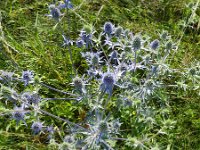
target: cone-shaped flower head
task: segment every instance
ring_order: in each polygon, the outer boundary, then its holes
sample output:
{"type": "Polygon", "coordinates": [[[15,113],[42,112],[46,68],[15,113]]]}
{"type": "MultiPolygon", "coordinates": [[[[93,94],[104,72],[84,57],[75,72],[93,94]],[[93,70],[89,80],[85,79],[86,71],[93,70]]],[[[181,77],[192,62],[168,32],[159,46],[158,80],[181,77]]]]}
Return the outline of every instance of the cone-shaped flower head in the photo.
{"type": "Polygon", "coordinates": [[[156,50],[159,46],[160,43],[159,40],[155,39],[157,40],[155,40],[150,43],[150,47],[152,50],[156,50]]]}
{"type": "Polygon", "coordinates": [[[136,36],[133,38],[132,46],[133,50],[136,50],[134,51],[141,49],[142,45],[142,40],[140,36],[136,36]]]}
{"type": "Polygon", "coordinates": [[[79,48],[83,47],[84,43],[84,41],[82,40],[77,40],[76,42],[76,46],[79,48]]]}
{"type": "Polygon", "coordinates": [[[49,6],[50,14],[46,16],[48,16],[51,17],[57,21],[59,21],[59,19],[61,15],[60,9],[58,8],[53,4],[52,4],[50,5],[49,6]]]}
{"type": "Polygon", "coordinates": [[[108,72],[103,74],[101,87],[100,87],[102,91],[104,91],[110,95],[111,96],[112,95],[112,91],[115,83],[115,75],[112,73],[108,72]]]}
{"type": "Polygon", "coordinates": [[[109,35],[112,34],[112,33],[114,29],[114,27],[112,23],[110,22],[106,22],[104,25],[104,32],[109,35]]]}
{"type": "Polygon", "coordinates": [[[19,122],[22,121],[23,121],[25,125],[27,125],[24,119],[25,115],[25,111],[24,111],[23,107],[15,107],[13,112],[12,115],[13,119],[15,119],[17,123],[17,126],[19,122]]]}
{"type": "Polygon", "coordinates": [[[34,135],[35,133],[35,135],[40,133],[42,130],[43,126],[41,122],[33,122],[33,123],[31,127],[31,128],[33,132],[34,135]]]}
{"type": "Polygon", "coordinates": [[[22,74],[22,81],[23,81],[25,86],[27,86],[31,80],[32,82],[33,80],[33,76],[34,78],[33,73],[34,72],[27,70],[29,71],[23,71],[22,74]]]}
{"type": "Polygon", "coordinates": [[[85,85],[83,79],[77,76],[77,78],[76,76],[73,80],[73,83],[72,84],[74,85],[75,89],[76,90],[81,93],[86,93],[85,89],[85,85]]]}
{"type": "Polygon", "coordinates": [[[123,28],[119,26],[119,28],[118,26],[115,30],[115,36],[119,38],[122,36],[123,32],[123,28]]]}

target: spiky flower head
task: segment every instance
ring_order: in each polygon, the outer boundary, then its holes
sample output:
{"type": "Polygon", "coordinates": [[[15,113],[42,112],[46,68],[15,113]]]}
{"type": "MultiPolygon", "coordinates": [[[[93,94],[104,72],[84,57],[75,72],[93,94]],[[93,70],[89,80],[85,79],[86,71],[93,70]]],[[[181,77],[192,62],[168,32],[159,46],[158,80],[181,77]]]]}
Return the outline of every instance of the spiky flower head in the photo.
{"type": "Polygon", "coordinates": [[[158,48],[160,43],[158,39],[155,40],[150,43],[150,47],[152,50],[156,50],[158,48]]]}
{"type": "Polygon", "coordinates": [[[115,83],[116,78],[115,80],[115,75],[113,73],[109,72],[105,73],[104,72],[102,79],[102,83],[100,87],[101,90],[106,92],[107,93],[111,96],[112,95],[112,91],[115,83]]]}
{"type": "Polygon", "coordinates": [[[166,40],[170,38],[170,36],[168,36],[168,32],[166,31],[162,31],[161,35],[160,33],[160,37],[162,40],[166,40]]]}
{"type": "Polygon", "coordinates": [[[79,48],[83,47],[84,43],[84,41],[82,40],[77,40],[76,42],[76,46],[79,48]]]}
{"type": "Polygon", "coordinates": [[[41,100],[41,97],[35,92],[25,92],[21,94],[21,99],[29,104],[31,104],[38,105],[41,100]]]}
{"type": "Polygon", "coordinates": [[[32,130],[34,135],[38,134],[42,131],[43,125],[42,123],[38,121],[39,122],[33,122],[32,126],[31,127],[32,130]]]}
{"type": "Polygon", "coordinates": [[[91,25],[84,25],[82,31],[85,31],[87,35],[88,34],[91,34],[93,31],[93,26],[91,25]]]}
{"type": "Polygon", "coordinates": [[[115,30],[115,34],[114,35],[119,38],[122,36],[123,32],[123,28],[120,26],[118,26],[115,30]]]}
{"type": "Polygon", "coordinates": [[[53,126],[47,126],[46,131],[47,131],[49,135],[48,134],[48,139],[52,139],[53,137],[53,135],[55,131],[53,126]]]}
{"type": "Polygon", "coordinates": [[[172,49],[173,47],[173,43],[170,41],[168,41],[165,46],[166,50],[168,50],[168,51],[172,49]]]}
{"type": "Polygon", "coordinates": [[[18,126],[18,123],[21,121],[23,121],[25,125],[27,125],[24,119],[25,115],[25,111],[24,111],[23,107],[15,107],[13,113],[12,111],[12,116],[16,121],[18,126]]]}
{"type": "Polygon", "coordinates": [[[92,44],[92,33],[88,33],[90,34],[86,33],[89,31],[82,30],[80,34],[80,37],[84,42],[86,46],[86,48],[90,47],[88,46],[92,44]]]}
{"type": "Polygon", "coordinates": [[[59,21],[59,19],[61,15],[60,9],[53,4],[49,5],[50,14],[46,16],[52,17],[54,20],[59,21]]]}
{"type": "Polygon", "coordinates": [[[61,3],[61,1],[58,7],[60,9],[64,9],[64,8],[68,9],[72,9],[73,7],[73,6],[70,0],[64,0],[64,3],[61,3]]]}
{"type": "Polygon", "coordinates": [[[104,73],[103,82],[104,84],[109,85],[113,85],[114,83],[114,77],[112,73],[106,73],[105,75],[104,73]]]}
{"type": "Polygon", "coordinates": [[[32,93],[31,98],[29,102],[31,104],[38,105],[41,100],[41,97],[37,94],[39,93],[32,93]]]}
{"type": "Polygon", "coordinates": [[[134,36],[132,43],[132,47],[134,51],[141,49],[142,45],[142,40],[140,36],[134,36]]]}
{"type": "Polygon", "coordinates": [[[108,125],[106,121],[101,121],[98,126],[99,131],[102,132],[106,132],[108,129],[108,125]]]}
{"type": "Polygon", "coordinates": [[[120,123],[119,119],[116,119],[112,121],[112,126],[111,124],[112,130],[114,133],[118,133],[118,132],[120,128],[122,123],[120,123]]]}
{"type": "Polygon", "coordinates": [[[104,25],[104,32],[109,35],[112,34],[112,33],[114,29],[114,25],[110,22],[106,22],[104,25]]]}
{"type": "Polygon", "coordinates": [[[99,53],[94,53],[91,55],[91,59],[90,64],[94,66],[98,66],[100,62],[100,58],[98,54],[99,53]]]}
{"type": "Polygon", "coordinates": [[[47,126],[46,130],[48,130],[46,131],[52,134],[55,132],[53,126],[47,126]]]}
{"type": "Polygon", "coordinates": [[[5,86],[1,86],[1,92],[0,93],[1,97],[7,99],[5,100],[9,100],[15,103],[18,99],[19,97],[17,92],[13,89],[5,86]]]}
{"type": "Polygon", "coordinates": [[[77,77],[76,76],[73,80],[73,82],[74,86],[78,89],[82,89],[83,86],[83,82],[81,78],[77,77]]]}
{"type": "Polygon", "coordinates": [[[118,52],[115,50],[114,50],[109,54],[111,55],[109,55],[111,60],[114,59],[118,59],[118,52]]]}
{"type": "Polygon", "coordinates": [[[11,81],[12,79],[12,77],[14,73],[13,72],[9,72],[1,70],[0,71],[0,80],[4,82],[5,83],[7,83],[11,81]]]}
{"type": "Polygon", "coordinates": [[[85,89],[85,85],[83,79],[77,76],[73,79],[73,81],[72,85],[74,85],[75,89],[76,90],[81,93],[86,93],[85,89]]]}
{"type": "Polygon", "coordinates": [[[22,74],[22,81],[23,81],[25,86],[27,86],[31,80],[32,82],[34,78],[34,75],[32,71],[26,70],[28,71],[23,71],[22,74]]]}
{"type": "Polygon", "coordinates": [[[29,92],[25,92],[21,94],[21,98],[23,101],[30,102],[31,97],[31,93],[29,92]]]}

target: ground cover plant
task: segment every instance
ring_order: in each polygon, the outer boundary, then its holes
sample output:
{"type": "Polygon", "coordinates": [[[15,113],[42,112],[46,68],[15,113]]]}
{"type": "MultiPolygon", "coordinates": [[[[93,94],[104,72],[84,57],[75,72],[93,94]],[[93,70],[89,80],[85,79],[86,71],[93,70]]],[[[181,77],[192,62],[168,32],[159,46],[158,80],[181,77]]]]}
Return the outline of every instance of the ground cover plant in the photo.
{"type": "Polygon", "coordinates": [[[41,1],[39,2],[23,0],[19,1],[0,1],[1,6],[0,25],[1,62],[0,83],[0,117],[0,149],[7,149],[84,149],[122,149],[126,150],[133,149],[199,149],[199,105],[200,89],[199,82],[200,78],[199,47],[199,1],[134,1],[72,1],[68,0],[62,1],[41,1]]]}

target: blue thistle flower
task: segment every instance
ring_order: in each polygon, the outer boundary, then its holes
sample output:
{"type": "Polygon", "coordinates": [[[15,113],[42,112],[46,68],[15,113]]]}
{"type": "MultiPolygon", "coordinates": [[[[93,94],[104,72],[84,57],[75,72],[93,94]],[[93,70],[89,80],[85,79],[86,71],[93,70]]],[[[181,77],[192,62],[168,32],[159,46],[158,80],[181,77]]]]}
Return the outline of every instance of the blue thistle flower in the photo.
{"type": "Polygon", "coordinates": [[[29,71],[23,71],[22,74],[22,81],[24,82],[24,86],[27,86],[31,80],[32,82],[34,78],[33,73],[34,72],[27,70],[29,71]]]}
{"type": "Polygon", "coordinates": [[[29,102],[30,103],[36,105],[38,105],[41,100],[40,96],[36,93],[33,93],[31,96],[31,98],[29,102]]]}
{"type": "Polygon", "coordinates": [[[27,125],[24,119],[25,115],[26,112],[24,111],[23,107],[15,107],[13,113],[12,111],[12,116],[16,121],[18,126],[18,123],[21,121],[23,121],[23,122],[27,127],[27,125]]]}
{"type": "Polygon", "coordinates": [[[84,41],[82,40],[77,40],[76,42],[76,46],[79,48],[83,47],[84,43],[84,41]]]}
{"type": "Polygon", "coordinates": [[[157,40],[152,41],[150,44],[150,46],[152,50],[156,50],[158,48],[160,43],[159,40],[155,39],[157,40]]]}
{"type": "Polygon", "coordinates": [[[42,130],[43,126],[43,123],[39,122],[33,122],[32,126],[31,127],[32,130],[34,135],[35,135],[39,134],[42,130]]]}
{"type": "Polygon", "coordinates": [[[64,3],[60,3],[58,7],[60,9],[64,9],[64,8],[68,9],[72,9],[73,7],[73,6],[70,0],[64,0],[64,3]]]}
{"type": "Polygon", "coordinates": [[[134,51],[141,49],[142,45],[142,40],[140,36],[134,36],[132,44],[132,47],[134,51]]]}
{"type": "Polygon", "coordinates": [[[53,135],[55,131],[53,127],[54,126],[47,126],[46,131],[49,133],[48,138],[48,139],[52,139],[53,135]]]}
{"type": "Polygon", "coordinates": [[[115,49],[114,52],[113,50],[109,56],[110,56],[109,60],[111,64],[112,62],[112,65],[118,65],[119,63],[118,57],[118,53],[115,49]]]}
{"type": "Polygon", "coordinates": [[[48,130],[46,131],[52,134],[54,133],[54,129],[53,126],[47,126],[46,130],[48,130]]]}
{"type": "Polygon", "coordinates": [[[13,72],[9,72],[1,70],[0,71],[0,80],[4,82],[5,83],[10,83],[8,82],[12,81],[12,77],[14,73],[13,72]]]}
{"type": "Polygon", "coordinates": [[[85,86],[85,85],[83,81],[81,77],[80,79],[78,76],[73,79],[73,83],[72,83],[77,91],[81,93],[86,93],[85,86]]]}
{"type": "Polygon", "coordinates": [[[115,83],[116,82],[115,79],[116,81],[115,76],[113,73],[109,72],[106,73],[104,73],[102,79],[102,83],[100,87],[101,90],[106,92],[107,93],[111,96],[112,95],[112,91],[115,83]]]}
{"type": "Polygon", "coordinates": [[[109,35],[113,33],[114,27],[114,25],[110,22],[106,22],[104,25],[104,32],[109,35]]]}
{"type": "Polygon", "coordinates": [[[59,21],[60,17],[61,15],[62,17],[62,15],[59,8],[57,7],[53,4],[49,5],[50,14],[49,14],[45,16],[52,17],[54,20],[59,21]]]}
{"type": "Polygon", "coordinates": [[[21,99],[25,101],[30,104],[38,105],[41,100],[40,96],[36,93],[34,91],[33,93],[29,92],[25,92],[21,95],[21,99]]]}
{"type": "Polygon", "coordinates": [[[88,33],[85,31],[81,31],[80,36],[81,39],[85,42],[86,46],[86,48],[90,47],[88,46],[92,44],[92,34],[90,33],[86,34],[88,33]]]}
{"type": "Polygon", "coordinates": [[[31,98],[31,93],[29,92],[25,92],[21,94],[21,99],[25,101],[29,102],[31,98]]]}
{"type": "Polygon", "coordinates": [[[118,59],[118,53],[115,49],[114,51],[112,51],[110,55],[109,55],[111,60],[114,59],[114,60],[118,59]]]}
{"type": "MultiPolygon", "coordinates": [[[[91,116],[90,121],[88,121],[88,131],[82,133],[87,137],[83,140],[82,150],[83,149],[98,149],[102,146],[106,148],[107,149],[112,149],[110,145],[105,142],[106,138],[107,139],[109,139],[113,136],[116,136],[118,133],[112,128],[114,128],[113,124],[117,124],[117,122],[115,123],[112,121],[108,121],[110,115],[108,115],[105,119],[103,116],[103,112],[99,112],[99,110],[97,109],[95,109],[95,114],[91,116]],[[103,140],[104,142],[102,142],[103,140]]],[[[119,126],[115,125],[119,130],[120,123],[117,125],[119,126]]]]}

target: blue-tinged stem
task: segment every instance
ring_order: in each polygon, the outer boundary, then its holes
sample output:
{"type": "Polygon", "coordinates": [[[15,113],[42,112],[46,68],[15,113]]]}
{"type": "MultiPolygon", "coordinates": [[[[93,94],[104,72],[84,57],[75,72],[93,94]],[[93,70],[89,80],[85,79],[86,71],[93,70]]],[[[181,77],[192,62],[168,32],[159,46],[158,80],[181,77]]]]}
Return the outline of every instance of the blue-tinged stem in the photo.
{"type": "Polygon", "coordinates": [[[42,98],[42,100],[74,100],[78,101],[78,99],[76,98],[42,98]]]}
{"type": "Polygon", "coordinates": [[[52,87],[43,83],[40,83],[40,85],[44,86],[54,91],[55,91],[65,94],[73,96],[77,96],[76,95],[66,92],[60,90],[52,87]]]}
{"type": "MultiPolygon", "coordinates": [[[[72,70],[74,74],[77,74],[76,71],[72,57],[72,52],[69,44],[67,45],[70,57],[70,60],[72,64],[72,70]]],[[[68,3],[67,5],[67,13],[66,11],[67,17],[67,23],[68,27],[67,32],[67,36],[69,39],[70,40],[69,36],[70,37],[69,29],[70,27],[70,19],[69,12],[68,3]]]]}

